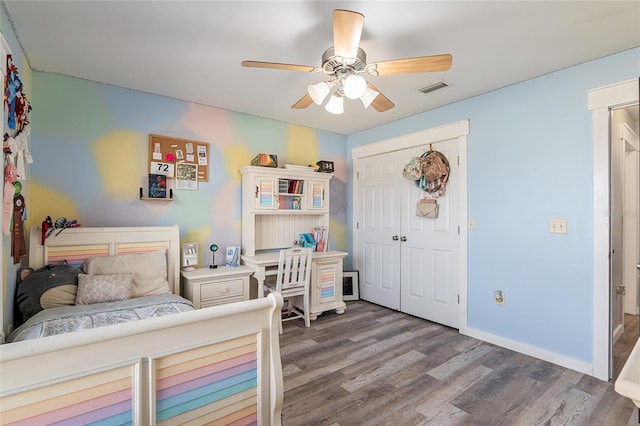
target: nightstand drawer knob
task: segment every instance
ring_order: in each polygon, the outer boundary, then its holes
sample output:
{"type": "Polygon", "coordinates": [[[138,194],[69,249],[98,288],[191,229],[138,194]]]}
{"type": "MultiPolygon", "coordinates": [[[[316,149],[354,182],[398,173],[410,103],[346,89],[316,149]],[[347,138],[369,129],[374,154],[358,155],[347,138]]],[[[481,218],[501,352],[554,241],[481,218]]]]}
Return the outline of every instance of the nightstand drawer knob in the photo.
{"type": "Polygon", "coordinates": [[[220,290],[222,294],[225,294],[229,292],[227,291],[229,291],[227,287],[222,287],[221,290],[220,290]]]}

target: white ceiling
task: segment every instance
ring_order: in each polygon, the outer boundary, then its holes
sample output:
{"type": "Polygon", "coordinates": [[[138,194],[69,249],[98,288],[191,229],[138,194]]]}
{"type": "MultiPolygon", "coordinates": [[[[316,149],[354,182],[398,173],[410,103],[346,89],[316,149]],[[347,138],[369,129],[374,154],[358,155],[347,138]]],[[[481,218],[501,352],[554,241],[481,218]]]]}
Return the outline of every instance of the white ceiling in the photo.
{"type": "Polygon", "coordinates": [[[2,0],[30,66],[36,70],[67,75],[325,130],[347,135],[607,55],[640,46],[640,1],[217,1],[58,1],[2,0]],[[303,110],[295,110],[290,107],[305,94],[307,85],[322,81],[324,75],[317,73],[240,67],[242,60],[268,61],[321,67],[321,54],[333,44],[332,11],[338,8],[358,11],[366,16],[360,46],[367,53],[367,63],[446,53],[453,54],[453,66],[446,72],[366,78],[396,104],[395,108],[383,113],[364,108],[358,100],[345,100],[345,114],[335,116],[314,104],[303,110]],[[449,84],[447,88],[425,95],[417,90],[443,79],[449,84]]]}

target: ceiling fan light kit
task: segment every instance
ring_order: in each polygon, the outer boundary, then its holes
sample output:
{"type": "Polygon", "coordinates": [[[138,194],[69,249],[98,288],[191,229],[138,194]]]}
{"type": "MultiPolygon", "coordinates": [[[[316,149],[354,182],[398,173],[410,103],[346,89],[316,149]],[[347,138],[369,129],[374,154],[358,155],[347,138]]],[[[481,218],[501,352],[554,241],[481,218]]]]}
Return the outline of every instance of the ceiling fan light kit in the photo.
{"type": "Polygon", "coordinates": [[[331,90],[332,86],[329,82],[323,82],[325,81],[308,86],[308,93],[315,104],[321,105],[331,90]]]}
{"type": "Polygon", "coordinates": [[[347,76],[344,81],[343,90],[346,97],[350,99],[357,99],[364,95],[367,88],[366,80],[362,77],[354,74],[347,76]]]}
{"type": "Polygon", "coordinates": [[[342,114],[344,111],[344,98],[338,94],[334,93],[330,98],[326,105],[325,104],[325,109],[329,112],[333,114],[342,114]]]}
{"type": "Polygon", "coordinates": [[[321,67],[270,62],[250,61],[243,61],[241,66],[250,67],[280,69],[309,72],[321,72],[330,77],[331,80],[307,86],[307,94],[291,106],[295,109],[303,109],[314,103],[320,106],[330,93],[334,91],[324,108],[329,112],[335,114],[342,114],[344,110],[344,97],[351,99],[360,99],[366,109],[370,104],[379,112],[387,111],[396,105],[359,74],[374,76],[397,75],[403,74],[446,71],[451,68],[452,56],[448,54],[418,57],[386,61],[370,64],[366,63],[366,53],[359,46],[365,16],[357,12],[337,9],[333,13],[333,31],[334,45],[323,53],[321,67]]]}

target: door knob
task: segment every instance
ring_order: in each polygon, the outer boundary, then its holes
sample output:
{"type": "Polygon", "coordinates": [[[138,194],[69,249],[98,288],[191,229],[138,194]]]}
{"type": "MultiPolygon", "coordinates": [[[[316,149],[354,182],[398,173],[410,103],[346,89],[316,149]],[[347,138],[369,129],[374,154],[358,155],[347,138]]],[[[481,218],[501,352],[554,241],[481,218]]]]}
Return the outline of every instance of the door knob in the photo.
{"type": "Polygon", "coordinates": [[[393,241],[396,241],[400,238],[396,235],[394,235],[392,238],[393,241]]]}
{"type": "Polygon", "coordinates": [[[399,239],[403,242],[407,240],[406,236],[403,236],[399,239]]]}

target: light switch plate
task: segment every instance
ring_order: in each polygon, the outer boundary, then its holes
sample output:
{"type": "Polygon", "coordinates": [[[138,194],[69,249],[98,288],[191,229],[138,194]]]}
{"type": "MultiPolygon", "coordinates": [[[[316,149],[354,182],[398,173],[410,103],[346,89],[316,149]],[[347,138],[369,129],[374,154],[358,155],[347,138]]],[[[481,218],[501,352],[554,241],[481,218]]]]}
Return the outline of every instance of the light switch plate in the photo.
{"type": "Polygon", "coordinates": [[[568,233],[567,232],[567,220],[565,219],[550,219],[549,222],[549,233],[564,234],[568,233]]]}

